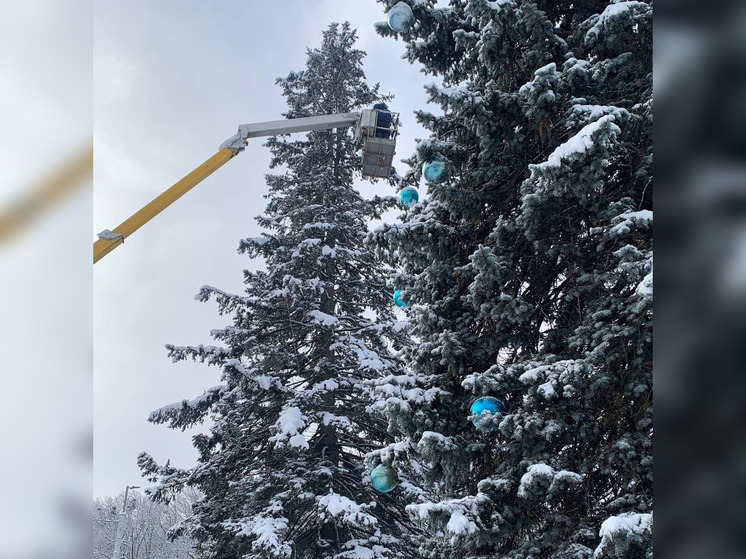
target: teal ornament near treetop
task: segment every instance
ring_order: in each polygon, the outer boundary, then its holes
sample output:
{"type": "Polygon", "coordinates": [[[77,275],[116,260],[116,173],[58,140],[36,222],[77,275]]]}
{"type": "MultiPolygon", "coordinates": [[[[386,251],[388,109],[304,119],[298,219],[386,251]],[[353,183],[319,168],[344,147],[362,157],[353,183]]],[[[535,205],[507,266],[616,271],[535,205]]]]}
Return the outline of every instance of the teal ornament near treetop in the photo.
{"type": "Polygon", "coordinates": [[[407,186],[398,193],[400,203],[406,208],[409,208],[415,205],[419,200],[419,194],[417,189],[411,186],[407,186]]]}
{"type": "Polygon", "coordinates": [[[441,160],[435,160],[431,161],[428,161],[423,164],[422,172],[427,182],[434,183],[438,183],[444,180],[447,176],[446,169],[446,163],[441,160]]]}
{"type": "Polygon", "coordinates": [[[401,308],[405,308],[409,306],[402,298],[402,290],[396,290],[393,296],[393,300],[396,306],[401,308]]]}
{"type": "Polygon", "coordinates": [[[387,465],[381,464],[372,470],[370,476],[372,485],[377,491],[385,493],[392,491],[397,486],[399,482],[398,474],[394,468],[387,465]]]}
{"type": "Polygon", "coordinates": [[[473,416],[472,421],[475,426],[480,429],[484,428],[490,431],[494,431],[498,428],[496,424],[492,422],[486,422],[483,426],[482,418],[486,419],[493,416],[504,414],[507,410],[504,404],[496,398],[487,396],[479,398],[473,402],[469,413],[473,416]]]}
{"type": "Polygon", "coordinates": [[[389,10],[388,15],[388,23],[390,28],[397,33],[403,33],[409,30],[414,21],[414,16],[411,8],[407,3],[400,1],[389,10]]]}

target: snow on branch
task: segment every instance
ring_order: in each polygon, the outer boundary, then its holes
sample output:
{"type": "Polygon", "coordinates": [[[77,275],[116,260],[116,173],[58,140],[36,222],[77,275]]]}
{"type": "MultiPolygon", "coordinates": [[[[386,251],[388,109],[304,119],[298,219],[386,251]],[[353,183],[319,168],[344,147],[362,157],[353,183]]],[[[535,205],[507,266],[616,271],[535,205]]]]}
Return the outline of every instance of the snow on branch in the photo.
{"type": "Polygon", "coordinates": [[[288,407],[282,411],[275,426],[279,433],[269,438],[270,441],[277,443],[277,446],[282,446],[288,444],[293,447],[303,449],[308,449],[309,445],[302,433],[306,426],[306,418],[302,415],[301,410],[297,407],[288,407]]]}
{"type": "Polygon", "coordinates": [[[189,400],[183,400],[160,408],[150,413],[148,421],[152,423],[158,424],[170,422],[170,428],[177,428],[186,429],[201,419],[213,404],[217,402],[225,392],[227,386],[223,385],[218,385],[208,389],[199,397],[189,400]]]}
{"type": "Polygon", "coordinates": [[[505,6],[507,5],[511,5],[513,3],[512,0],[496,0],[492,1],[488,1],[487,4],[490,8],[498,12],[505,6]]]}
{"type": "Polygon", "coordinates": [[[190,470],[185,470],[172,467],[169,460],[164,466],[159,465],[149,454],[143,452],[138,455],[137,463],[143,477],[154,484],[145,488],[145,493],[158,502],[168,503],[174,495],[182,490],[185,484],[187,484],[191,474],[190,470]]]}
{"type": "Polygon", "coordinates": [[[586,32],[585,40],[587,44],[597,37],[602,29],[606,28],[613,20],[627,15],[632,10],[648,13],[652,10],[651,6],[643,2],[634,1],[625,1],[609,4],[600,15],[596,16],[596,20],[592,27],[586,32]]]}
{"type": "Polygon", "coordinates": [[[257,302],[258,298],[231,294],[210,285],[203,285],[198,293],[194,297],[195,300],[202,302],[206,302],[213,296],[214,296],[223,310],[228,310],[241,305],[251,304],[257,302]]]}
{"type": "Polygon", "coordinates": [[[596,138],[604,129],[608,129],[612,136],[617,134],[621,131],[618,126],[614,123],[614,115],[608,114],[585,126],[571,138],[556,148],[545,162],[529,166],[533,175],[535,170],[553,168],[559,168],[565,162],[573,158],[584,154],[592,148],[595,144],[596,138]]]}
{"type": "Polygon", "coordinates": [[[318,324],[325,326],[335,326],[338,324],[339,320],[335,317],[317,310],[313,310],[308,313],[309,317],[312,319],[313,323],[318,324]]]}
{"type": "Polygon", "coordinates": [[[176,346],[169,344],[165,346],[168,351],[168,355],[174,363],[180,361],[190,358],[195,361],[199,361],[211,365],[220,364],[224,361],[225,357],[230,356],[230,351],[226,348],[209,345],[206,346],[202,344],[195,346],[176,346]]]}
{"type": "Polygon", "coordinates": [[[377,535],[368,540],[360,539],[353,539],[346,542],[343,546],[344,551],[338,554],[334,555],[334,559],[392,559],[389,548],[380,543],[394,544],[398,542],[397,538],[383,536],[377,531],[377,535]]]}
{"type": "Polygon", "coordinates": [[[581,483],[583,478],[577,473],[566,470],[562,470],[558,471],[546,464],[541,463],[531,465],[521,479],[517,494],[520,498],[544,500],[545,496],[553,497],[558,494],[565,492],[581,483]]]}
{"type": "Polygon", "coordinates": [[[571,398],[576,395],[576,385],[578,380],[584,377],[587,372],[587,364],[581,360],[560,360],[553,363],[530,362],[510,367],[510,372],[518,376],[518,380],[523,384],[529,387],[535,387],[536,393],[546,399],[550,399],[556,396],[571,398]]]}
{"type": "Polygon", "coordinates": [[[542,490],[546,491],[553,480],[555,471],[552,467],[542,463],[529,466],[527,472],[522,476],[517,495],[523,498],[529,498],[532,494],[542,490]]]}
{"type": "Polygon", "coordinates": [[[431,522],[438,519],[445,523],[446,530],[456,537],[470,535],[476,533],[479,528],[478,524],[479,506],[487,500],[486,496],[481,493],[475,496],[469,496],[458,499],[454,499],[437,502],[429,502],[407,505],[406,510],[420,520],[431,522]]]}
{"type": "Polygon", "coordinates": [[[421,436],[420,440],[417,445],[418,450],[422,453],[426,453],[426,449],[434,447],[441,453],[458,450],[458,446],[454,439],[433,431],[424,431],[421,436]]]}
{"type": "Polygon", "coordinates": [[[382,411],[409,411],[412,405],[431,405],[439,395],[448,394],[444,390],[434,387],[428,389],[417,387],[418,379],[410,375],[390,375],[381,379],[377,379],[374,384],[374,391],[378,397],[376,403],[372,404],[371,409],[382,411]]]}
{"type": "Polygon", "coordinates": [[[369,526],[377,524],[377,518],[365,512],[375,507],[375,503],[367,504],[359,504],[345,496],[334,493],[330,490],[330,494],[322,496],[317,499],[319,510],[323,517],[331,516],[339,520],[346,524],[369,526]]]}
{"type": "Polygon", "coordinates": [[[632,116],[627,109],[611,105],[584,104],[584,99],[576,99],[573,101],[582,101],[572,105],[568,111],[568,122],[569,126],[592,123],[607,115],[612,115],[618,120],[632,116]]]}
{"type": "Polygon", "coordinates": [[[243,365],[240,360],[235,358],[233,359],[228,359],[223,365],[224,370],[232,369],[249,381],[254,383],[257,388],[261,390],[268,390],[272,389],[283,392],[287,390],[286,389],[280,380],[275,377],[262,374],[255,374],[255,370],[247,370],[243,365]]]}
{"type": "Polygon", "coordinates": [[[615,217],[613,221],[617,223],[609,230],[609,234],[616,236],[630,233],[631,230],[636,227],[646,227],[651,225],[653,220],[653,212],[649,210],[640,210],[642,211],[626,212],[615,217]]]}
{"type": "Polygon", "coordinates": [[[402,440],[388,445],[370,452],[366,455],[367,459],[373,459],[377,462],[386,463],[390,463],[393,459],[406,452],[410,449],[410,443],[406,440],[402,440]]]}
{"type": "Polygon", "coordinates": [[[643,279],[638,285],[636,289],[636,293],[644,297],[651,297],[653,293],[653,277],[652,262],[651,265],[651,270],[643,279]]]}
{"type": "Polygon", "coordinates": [[[256,552],[267,551],[271,552],[274,557],[291,557],[292,547],[284,541],[289,524],[288,518],[268,516],[259,514],[241,522],[231,521],[222,522],[223,527],[239,536],[245,536],[253,539],[252,550],[256,552]]]}
{"type": "Polygon", "coordinates": [[[601,540],[593,555],[593,559],[598,559],[637,556],[636,551],[647,546],[652,536],[652,514],[642,514],[630,512],[610,517],[602,523],[599,533],[601,540]]]}

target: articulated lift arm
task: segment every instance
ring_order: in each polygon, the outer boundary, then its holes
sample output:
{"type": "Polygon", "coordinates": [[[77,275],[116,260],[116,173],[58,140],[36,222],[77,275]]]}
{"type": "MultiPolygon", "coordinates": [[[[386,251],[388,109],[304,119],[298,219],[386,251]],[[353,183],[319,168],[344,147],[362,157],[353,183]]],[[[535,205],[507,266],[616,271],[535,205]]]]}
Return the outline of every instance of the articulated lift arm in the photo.
{"type": "Polygon", "coordinates": [[[100,260],[146,223],[246,148],[248,138],[271,136],[299,132],[357,126],[356,137],[363,140],[364,159],[369,144],[377,154],[381,151],[380,145],[386,146],[382,151],[391,152],[391,156],[384,157],[378,156],[377,174],[367,176],[387,177],[390,171],[396,134],[395,125],[382,136],[375,133],[378,111],[374,110],[365,110],[360,113],[345,113],[240,125],[237,133],[222,144],[218,152],[130,217],[112,231],[107,229],[98,234],[98,240],[94,242],[94,263],[100,260]]]}

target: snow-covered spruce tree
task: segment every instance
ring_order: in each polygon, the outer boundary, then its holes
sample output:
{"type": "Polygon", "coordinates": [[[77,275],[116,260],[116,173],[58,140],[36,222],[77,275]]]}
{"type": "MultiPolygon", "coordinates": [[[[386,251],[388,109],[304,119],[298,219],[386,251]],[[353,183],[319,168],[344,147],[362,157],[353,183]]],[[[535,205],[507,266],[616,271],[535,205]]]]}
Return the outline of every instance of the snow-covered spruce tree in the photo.
{"type": "MultiPolygon", "coordinates": [[[[440,158],[447,163],[448,178],[428,187],[428,199],[407,212],[403,223],[378,228],[370,242],[402,269],[398,282],[409,304],[410,332],[416,343],[406,354],[409,388],[384,381],[379,388],[391,423],[408,434],[392,448],[409,476],[408,510],[434,531],[422,550],[428,556],[601,559],[651,557],[652,495],[652,8],[649,2],[594,0],[452,0],[446,8],[431,0],[407,1],[414,15],[413,26],[397,35],[406,43],[407,58],[444,82],[428,86],[431,101],[442,107],[442,116],[422,111],[416,116],[431,133],[411,159],[413,169],[403,180],[417,182],[422,163],[440,158]],[[479,431],[467,420],[472,400],[489,394],[505,402],[508,412],[479,431]]],[[[385,23],[376,25],[381,36],[395,35],[385,23]]],[[[378,0],[390,10],[399,0],[378,0]]]]}
{"type": "MultiPolygon", "coordinates": [[[[204,494],[184,528],[198,543],[207,558],[344,558],[387,559],[416,556],[407,534],[408,515],[387,496],[371,488],[364,456],[391,441],[384,419],[368,415],[370,379],[399,373],[400,365],[389,349],[401,346],[389,299],[384,266],[364,244],[369,220],[377,217],[394,198],[366,200],[352,187],[360,156],[351,129],[309,132],[305,139],[273,138],[268,143],[273,155],[272,168],[284,167],[284,172],[267,176],[269,204],[258,222],[267,230],[260,238],[242,240],[239,251],[266,261],[266,271],[245,272],[245,294],[236,295],[203,286],[197,300],[216,299],[221,314],[233,316],[232,326],[211,332],[221,346],[167,347],[174,361],[190,358],[222,367],[222,382],[199,397],[154,411],[149,421],[183,429],[210,417],[213,422],[209,434],[196,435],[192,441],[199,452],[198,466],[188,470],[158,464],[145,453],[138,458],[141,469],[156,485],[150,491],[156,500],[186,486],[195,486],[204,494]]],[[[382,98],[377,87],[368,87],[362,67],[363,52],[355,48],[356,32],[347,24],[332,24],[323,34],[322,47],[308,51],[306,68],[278,80],[288,104],[287,118],[356,111],[382,98]]]]}

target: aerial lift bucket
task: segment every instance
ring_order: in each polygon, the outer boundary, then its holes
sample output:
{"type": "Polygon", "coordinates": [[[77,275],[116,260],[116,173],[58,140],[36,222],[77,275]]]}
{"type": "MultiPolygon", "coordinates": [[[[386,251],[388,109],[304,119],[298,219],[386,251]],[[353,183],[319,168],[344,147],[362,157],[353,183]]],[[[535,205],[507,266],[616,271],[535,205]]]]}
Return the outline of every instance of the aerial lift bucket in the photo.
{"type": "Polygon", "coordinates": [[[398,130],[399,115],[388,111],[372,109],[366,109],[361,112],[361,116],[356,131],[356,139],[362,142],[362,177],[367,178],[381,178],[385,179],[389,177],[392,165],[398,130]]]}

